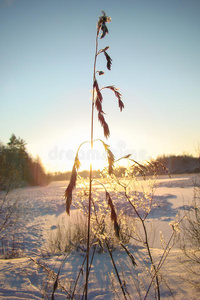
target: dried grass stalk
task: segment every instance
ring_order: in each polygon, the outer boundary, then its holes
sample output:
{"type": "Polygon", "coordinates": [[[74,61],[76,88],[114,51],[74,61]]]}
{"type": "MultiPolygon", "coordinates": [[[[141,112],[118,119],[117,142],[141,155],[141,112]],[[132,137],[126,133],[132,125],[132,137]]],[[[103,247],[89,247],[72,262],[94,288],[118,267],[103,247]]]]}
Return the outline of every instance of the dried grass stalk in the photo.
{"type": "Polygon", "coordinates": [[[107,33],[109,33],[108,29],[106,25],[106,21],[108,24],[111,20],[111,18],[106,16],[105,12],[103,10],[102,13],[103,14],[99,19],[97,26],[97,35],[98,35],[100,30],[102,30],[101,39],[104,38],[107,33]]]}
{"type": "Polygon", "coordinates": [[[70,181],[68,186],[65,191],[66,207],[66,211],[69,216],[70,214],[70,208],[72,201],[72,192],[76,185],[77,175],[77,171],[75,166],[74,164],[72,171],[70,181]]]}
{"type": "Polygon", "coordinates": [[[97,95],[97,96],[100,102],[102,103],[103,98],[99,88],[97,80],[94,80],[94,87],[96,91],[97,95]]]}
{"type": "Polygon", "coordinates": [[[121,112],[124,107],[124,104],[121,99],[122,96],[121,93],[120,93],[118,88],[117,88],[113,85],[111,86],[107,86],[102,89],[106,89],[105,88],[112,90],[114,92],[116,97],[117,97],[118,101],[118,104],[120,109],[121,112]]]}
{"type": "Polygon", "coordinates": [[[66,211],[69,216],[70,214],[70,208],[72,201],[72,193],[75,187],[76,187],[77,173],[79,169],[81,164],[79,159],[78,156],[78,152],[80,148],[80,146],[75,157],[74,164],[72,170],[70,181],[68,186],[66,190],[65,191],[66,207],[66,211]]]}
{"type": "Polygon", "coordinates": [[[107,69],[110,70],[111,70],[112,60],[111,58],[105,50],[104,53],[104,54],[106,58],[107,62],[107,69]]]}
{"type": "Polygon", "coordinates": [[[133,266],[137,266],[137,264],[134,257],[133,256],[130,252],[128,248],[121,242],[120,244],[123,248],[131,260],[133,265],[133,266]]]}
{"type": "Polygon", "coordinates": [[[113,174],[114,165],[115,159],[114,155],[110,149],[110,146],[105,143],[101,140],[100,141],[102,142],[107,155],[108,164],[109,164],[108,168],[109,168],[108,170],[110,175],[113,174]]]}
{"type": "Polygon", "coordinates": [[[104,116],[104,112],[103,111],[99,111],[98,115],[98,119],[100,123],[103,128],[105,138],[108,138],[110,136],[110,132],[109,127],[105,120],[104,116]]]}
{"type": "Polygon", "coordinates": [[[102,104],[103,98],[99,88],[97,80],[94,80],[94,87],[96,91],[97,96],[96,97],[95,106],[98,112],[98,119],[100,123],[103,128],[104,132],[104,135],[107,139],[110,135],[110,132],[109,127],[106,121],[105,122],[104,114],[105,114],[102,109],[102,104]]]}
{"type": "Polygon", "coordinates": [[[115,222],[114,223],[114,228],[116,236],[119,238],[120,228],[120,227],[117,221],[117,216],[114,205],[111,198],[109,193],[106,190],[106,198],[108,201],[108,206],[110,207],[111,211],[111,221],[115,222]]]}

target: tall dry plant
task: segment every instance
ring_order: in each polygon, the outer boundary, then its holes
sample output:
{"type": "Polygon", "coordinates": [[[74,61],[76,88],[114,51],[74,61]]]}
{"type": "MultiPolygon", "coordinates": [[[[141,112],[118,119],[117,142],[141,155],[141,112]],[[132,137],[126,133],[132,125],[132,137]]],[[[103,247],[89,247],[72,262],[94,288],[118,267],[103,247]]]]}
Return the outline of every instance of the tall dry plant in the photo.
{"type": "MultiPolygon", "coordinates": [[[[127,203],[134,213],[141,226],[143,233],[139,238],[132,235],[126,237],[136,239],[146,248],[150,264],[150,280],[144,291],[144,299],[146,299],[153,285],[156,299],[160,299],[160,281],[159,272],[174,242],[175,232],[174,230],[171,236],[164,248],[163,254],[158,264],[155,264],[149,242],[150,237],[147,229],[146,220],[153,206],[152,202],[153,194],[148,194],[144,191],[141,193],[134,192],[132,182],[135,182],[136,175],[139,174],[145,178],[146,174],[156,175],[159,170],[160,166],[165,169],[161,163],[155,161],[149,162],[144,166],[134,160],[128,155],[116,160],[108,144],[100,139],[94,139],[94,112],[96,108],[99,121],[103,129],[104,136],[107,140],[110,135],[110,131],[109,126],[105,119],[105,114],[103,110],[103,91],[107,89],[111,90],[117,98],[120,111],[124,109],[121,93],[114,85],[109,85],[101,88],[96,77],[102,76],[105,73],[96,69],[98,55],[105,55],[107,69],[111,71],[112,60],[108,52],[109,46],[99,50],[99,40],[105,37],[108,33],[107,23],[111,22],[111,18],[106,16],[104,11],[97,24],[96,43],[93,74],[92,102],[91,115],[91,132],[90,141],[84,141],[79,147],[76,153],[70,180],[65,192],[66,204],[66,211],[69,216],[72,202],[73,192],[76,186],[79,171],[81,164],[79,157],[79,151],[84,144],[89,144],[92,152],[95,141],[102,144],[106,154],[108,165],[103,171],[103,175],[110,179],[110,183],[112,188],[110,193],[106,184],[96,180],[93,175],[93,167],[91,162],[90,166],[89,185],[86,192],[83,188],[84,195],[80,196],[84,210],[88,216],[87,231],[87,251],[82,266],[78,275],[70,299],[74,299],[76,289],[80,275],[83,271],[83,266],[86,262],[86,271],[85,284],[83,290],[83,299],[87,299],[88,295],[88,285],[89,275],[97,245],[103,248],[102,243],[106,247],[108,252],[124,299],[130,298],[123,282],[112,254],[109,237],[106,233],[106,219],[108,208],[110,212],[110,218],[114,226],[114,231],[117,238],[118,244],[125,252],[131,260],[134,269],[136,265],[135,259],[124,242],[124,236],[122,239],[122,226],[120,229],[120,221],[123,212],[118,212],[114,203],[115,199],[120,199],[122,203],[127,203]],[[116,164],[122,159],[128,160],[130,164],[130,168],[126,170],[123,179],[119,179],[117,176],[116,164]],[[93,185],[97,183],[105,192],[104,200],[100,203],[99,199],[93,185]],[[92,229],[93,234],[91,239],[91,221],[95,220],[95,224],[92,229]],[[115,195],[114,197],[113,188],[117,186],[115,195]],[[85,196],[87,200],[88,205],[85,205],[85,196]],[[91,261],[89,255],[92,251],[91,261]]],[[[57,287],[57,282],[54,283],[54,294],[57,287]]]]}
{"type": "MultiPolygon", "coordinates": [[[[108,53],[109,46],[99,50],[99,39],[103,39],[108,33],[107,23],[111,21],[110,17],[106,16],[106,12],[102,11],[102,16],[100,16],[97,24],[96,43],[94,62],[93,75],[92,101],[91,116],[91,131],[90,142],[83,142],[78,149],[76,154],[69,184],[65,192],[66,204],[66,212],[70,215],[70,208],[72,201],[72,195],[73,191],[76,186],[77,176],[81,163],[79,159],[79,151],[83,144],[90,143],[91,151],[93,150],[93,143],[98,140],[94,140],[94,111],[96,108],[98,115],[98,119],[103,129],[104,136],[107,140],[110,135],[110,131],[109,126],[105,119],[105,113],[103,110],[103,90],[108,89],[112,91],[115,95],[118,101],[118,105],[121,112],[124,107],[119,90],[113,85],[111,85],[100,88],[97,78],[97,75],[100,76],[104,75],[104,71],[99,71],[96,69],[98,56],[103,54],[105,56],[107,68],[110,72],[112,64],[112,59],[108,53]]],[[[91,212],[92,192],[93,170],[92,162],[90,165],[89,187],[88,208],[88,224],[87,247],[86,274],[85,299],[87,299],[88,284],[89,272],[89,264],[90,240],[91,212]]],[[[114,155],[111,151],[108,144],[106,144],[102,139],[97,139],[102,143],[104,148],[107,155],[108,165],[109,174],[112,174],[113,170],[114,159],[114,155]]],[[[107,192],[106,197],[108,201],[108,204],[111,210],[111,218],[114,222],[116,232],[118,227],[117,218],[112,200],[107,192]]]]}

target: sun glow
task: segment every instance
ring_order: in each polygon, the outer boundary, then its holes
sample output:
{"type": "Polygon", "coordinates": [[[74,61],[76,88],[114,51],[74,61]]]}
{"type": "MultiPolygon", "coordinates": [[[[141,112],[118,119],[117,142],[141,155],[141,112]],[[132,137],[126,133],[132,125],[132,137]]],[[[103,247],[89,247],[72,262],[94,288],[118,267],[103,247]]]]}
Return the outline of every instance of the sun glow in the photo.
{"type": "Polygon", "coordinates": [[[101,170],[107,166],[108,165],[106,153],[103,146],[99,143],[96,140],[93,145],[93,149],[91,149],[91,144],[89,143],[82,145],[84,146],[80,148],[78,156],[81,163],[81,169],[84,170],[89,170],[90,168],[91,163],[92,165],[92,169],[95,170],[101,170]]]}

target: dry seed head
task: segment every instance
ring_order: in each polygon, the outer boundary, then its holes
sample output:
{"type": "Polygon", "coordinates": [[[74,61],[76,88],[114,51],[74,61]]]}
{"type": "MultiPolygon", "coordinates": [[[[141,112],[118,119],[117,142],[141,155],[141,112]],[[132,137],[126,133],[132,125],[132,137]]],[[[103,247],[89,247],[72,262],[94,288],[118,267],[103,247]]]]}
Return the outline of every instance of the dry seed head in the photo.
{"type": "Polygon", "coordinates": [[[112,60],[111,58],[105,50],[104,53],[104,54],[106,58],[107,62],[107,69],[110,70],[111,70],[112,60]]]}
{"type": "Polygon", "coordinates": [[[112,22],[111,21],[111,17],[106,16],[106,14],[103,10],[102,13],[103,14],[100,18],[99,16],[99,20],[97,25],[97,29],[99,30],[97,32],[98,34],[101,29],[102,31],[101,38],[102,38],[108,33],[108,29],[106,25],[106,23],[112,22]]]}
{"type": "Polygon", "coordinates": [[[110,23],[111,21],[111,17],[106,16],[106,14],[102,9],[101,13],[102,11],[102,16],[99,17],[99,22],[105,22],[110,23]]]}

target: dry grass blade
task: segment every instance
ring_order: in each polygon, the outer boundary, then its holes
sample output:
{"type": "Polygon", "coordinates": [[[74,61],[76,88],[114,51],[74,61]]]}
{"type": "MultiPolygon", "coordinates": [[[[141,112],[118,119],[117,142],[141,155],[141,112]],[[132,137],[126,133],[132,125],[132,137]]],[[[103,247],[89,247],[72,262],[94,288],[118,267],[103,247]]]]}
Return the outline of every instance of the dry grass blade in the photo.
{"type": "Polygon", "coordinates": [[[137,266],[137,262],[136,264],[135,260],[133,256],[130,252],[128,248],[122,243],[120,243],[120,244],[127,254],[131,260],[133,265],[133,266],[137,266]]]}
{"type": "Polygon", "coordinates": [[[104,38],[107,33],[109,33],[108,29],[105,23],[104,22],[101,26],[102,33],[100,38],[102,38],[100,39],[104,38]]]}
{"type": "Polygon", "coordinates": [[[154,161],[148,162],[149,167],[153,172],[156,176],[157,175],[160,173],[160,168],[165,171],[168,175],[170,178],[171,176],[167,168],[160,162],[156,160],[154,161]]]}
{"type": "Polygon", "coordinates": [[[103,141],[104,140],[99,139],[95,139],[94,142],[99,141],[103,144],[105,151],[107,155],[108,165],[109,163],[108,169],[109,167],[109,173],[110,175],[113,174],[113,170],[115,161],[115,159],[114,155],[110,149],[110,146],[103,141]]]}
{"type": "Polygon", "coordinates": [[[113,172],[114,160],[115,159],[114,155],[108,147],[107,152],[107,156],[109,167],[109,171],[108,169],[110,176],[113,172]]]}
{"type": "Polygon", "coordinates": [[[108,138],[110,136],[110,132],[108,124],[107,124],[103,115],[104,114],[103,111],[99,111],[98,115],[98,119],[102,127],[103,127],[104,133],[105,138],[108,138]]]}
{"type": "Polygon", "coordinates": [[[72,193],[74,188],[76,187],[77,173],[79,169],[81,164],[78,156],[78,152],[83,143],[82,143],[78,150],[74,161],[74,165],[73,166],[71,175],[69,184],[66,190],[65,191],[66,207],[66,211],[69,216],[70,214],[70,208],[72,201],[72,193]]]}
{"type": "Polygon", "coordinates": [[[72,192],[69,192],[69,193],[66,198],[66,211],[69,216],[70,214],[70,208],[72,201],[72,192]]]}
{"type": "Polygon", "coordinates": [[[121,112],[124,107],[124,104],[121,99],[122,95],[121,94],[118,90],[119,89],[115,88],[115,86],[111,85],[113,86],[109,86],[103,87],[111,90],[115,93],[115,95],[118,99],[118,103],[120,110],[121,112]]]}
{"type": "Polygon", "coordinates": [[[123,155],[122,159],[126,159],[131,158],[129,157],[133,154],[128,154],[124,156],[123,155]]]}
{"type": "Polygon", "coordinates": [[[95,102],[95,106],[98,112],[102,112],[102,105],[97,95],[95,102]]]}
{"type": "Polygon", "coordinates": [[[120,227],[117,221],[114,221],[114,228],[116,236],[119,238],[120,231],[120,227]]]}
{"type": "Polygon", "coordinates": [[[134,165],[132,165],[133,171],[136,172],[138,171],[141,175],[142,176],[143,176],[145,180],[146,176],[146,174],[148,171],[147,167],[139,163],[133,159],[129,159],[130,161],[134,163],[134,165]]]}
{"type": "Polygon", "coordinates": [[[114,227],[116,236],[119,238],[119,235],[120,229],[119,225],[117,221],[117,215],[115,211],[115,208],[109,193],[106,190],[106,198],[108,202],[108,206],[110,207],[111,211],[111,220],[114,221],[114,227]]]}
{"type": "Polygon", "coordinates": [[[151,170],[152,170],[155,175],[157,175],[159,172],[159,167],[157,162],[155,161],[151,162],[148,162],[148,165],[151,170]]]}
{"type": "Polygon", "coordinates": [[[72,171],[72,172],[69,184],[66,190],[65,190],[66,206],[66,211],[69,216],[70,214],[70,208],[72,201],[72,192],[76,185],[77,175],[76,165],[74,164],[72,171]]]}
{"type": "Polygon", "coordinates": [[[100,102],[102,103],[103,98],[99,88],[97,80],[94,80],[94,87],[96,91],[97,95],[97,96],[100,102]]]}
{"type": "Polygon", "coordinates": [[[120,98],[118,101],[118,104],[119,106],[121,112],[124,107],[124,104],[121,100],[120,98]]]}
{"type": "Polygon", "coordinates": [[[139,163],[133,159],[130,159],[130,161],[134,162],[134,164],[138,165],[140,168],[146,170],[144,171],[148,171],[148,169],[143,165],[139,163]]]}
{"type": "Polygon", "coordinates": [[[109,171],[108,169],[110,176],[113,172],[114,165],[115,159],[114,154],[112,152],[109,148],[111,147],[102,141],[101,142],[103,143],[106,153],[107,153],[107,157],[109,166],[108,165],[109,171]]]}
{"type": "Polygon", "coordinates": [[[103,113],[102,106],[102,102],[103,98],[99,89],[98,85],[97,83],[96,92],[97,94],[95,102],[95,106],[98,112],[101,114],[103,113]]]}
{"type": "Polygon", "coordinates": [[[171,177],[169,170],[165,167],[165,165],[163,163],[159,162],[158,163],[161,167],[168,175],[171,179],[171,177]]]}
{"type": "Polygon", "coordinates": [[[67,255],[63,260],[58,271],[55,282],[54,283],[53,290],[51,298],[51,300],[54,300],[54,298],[55,300],[54,295],[59,283],[59,278],[60,272],[65,260],[68,255],[67,253],[67,255]]]}
{"type": "Polygon", "coordinates": [[[104,54],[106,58],[107,62],[107,69],[110,70],[111,70],[112,60],[111,58],[105,50],[104,53],[104,54]]]}
{"type": "Polygon", "coordinates": [[[107,139],[110,135],[110,132],[109,127],[105,120],[104,115],[104,113],[102,109],[102,104],[103,98],[99,88],[97,80],[94,80],[94,87],[96,91],[97,97],[96,96],[95,106],[98,112],[98,119],[100,123],[103,128],[104,132],[104,135],[107,139]]]}
{"type": "Polygon", "coordinates": [[[124,159],[129,159],[132,155],[133,154],[128,154],[124,156],[119,158],[120,159],[115,160],[115,162],[117,162],[124,159]]]}
{"type": "MultiPolygon", "coordinates": [[[[81,165],[78,155],[78,150],[77,152],[74,163],[75,166],[77,171],[78,171],[81,165]]],[[[79,147],[79,149],[80,149],[80,148],[79,147]]]]}
{"type": "Polygon", "coordinates": [[[142,176],[145,181],[146,179],[146,174],[144,170],[137,166],[132,166],[132,171],[133,171],[132,175],[134,176],[138,173],[142,176]]]}

